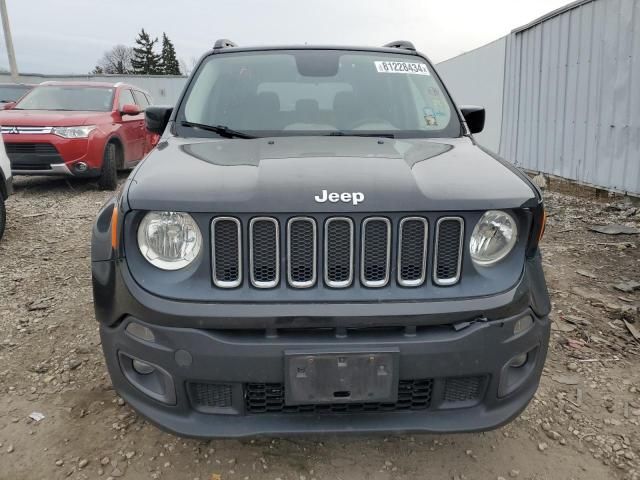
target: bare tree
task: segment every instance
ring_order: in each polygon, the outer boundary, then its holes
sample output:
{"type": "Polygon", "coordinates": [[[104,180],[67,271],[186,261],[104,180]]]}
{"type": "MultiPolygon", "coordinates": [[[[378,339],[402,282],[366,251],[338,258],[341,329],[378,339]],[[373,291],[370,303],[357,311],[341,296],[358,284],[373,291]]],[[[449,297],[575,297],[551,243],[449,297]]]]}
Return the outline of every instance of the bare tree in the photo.
{"type": "Polygon", "coordinates": [[[179,61],[179,63],[180,69],[183,75],[188,75],[191,73],[191,69],[188,66],[184,58],[180,58],[179,61]]]}
{"type": "Polygon", "coordinates": [[[104,53],[103,57],[99,61],[93,73],[118,74],[127,74],[132,73],[133,69],[131,62],[134,54],[133,48],[122,45],[116,45],[110,50],[104,53]]]}
{"type": "Polygon", "coordinates": [[[181,57],[179,60],[180,69],[182,74],[188,76],[194,70],[198,63],[198,58],[192,56],[188,60],[181,57]]]}

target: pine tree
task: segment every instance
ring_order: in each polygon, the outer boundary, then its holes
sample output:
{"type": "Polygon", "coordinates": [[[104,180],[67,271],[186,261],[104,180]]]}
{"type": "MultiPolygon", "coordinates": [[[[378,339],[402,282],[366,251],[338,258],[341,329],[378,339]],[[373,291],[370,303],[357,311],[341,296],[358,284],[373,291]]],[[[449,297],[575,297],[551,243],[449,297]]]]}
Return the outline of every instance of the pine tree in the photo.
{"type": "Polygon", "coordinates": [[[181,75],[181,71],[179,63],[177,59],[175,49],[173,44],[163,31],[162,41],[161,62],[161,69],[164,75],[181,75]]]}
{"type": "Polygon", "coordinates": [[[134,74],[162,74],[160,62],[161,62],[160,56],[154,52],[154,47],[158,40],[157,38],[152,40],[148,33],[143,28],[136,39],[136,47],[133,48],[134,54],[131,63],[134,74]]]}

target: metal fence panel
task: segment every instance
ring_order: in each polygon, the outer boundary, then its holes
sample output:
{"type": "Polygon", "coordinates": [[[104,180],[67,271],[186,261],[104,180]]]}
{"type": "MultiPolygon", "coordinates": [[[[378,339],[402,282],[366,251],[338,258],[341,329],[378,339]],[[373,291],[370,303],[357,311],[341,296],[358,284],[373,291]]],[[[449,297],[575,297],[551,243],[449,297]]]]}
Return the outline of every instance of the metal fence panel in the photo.
{"type": "Polygon", "coordinates": [[[617,191],[640,194],[640,13],[640,0],[582,0],[508,35],[506,43],[503,117],[500,139],[500,153],[518,166],[617,191]]]}

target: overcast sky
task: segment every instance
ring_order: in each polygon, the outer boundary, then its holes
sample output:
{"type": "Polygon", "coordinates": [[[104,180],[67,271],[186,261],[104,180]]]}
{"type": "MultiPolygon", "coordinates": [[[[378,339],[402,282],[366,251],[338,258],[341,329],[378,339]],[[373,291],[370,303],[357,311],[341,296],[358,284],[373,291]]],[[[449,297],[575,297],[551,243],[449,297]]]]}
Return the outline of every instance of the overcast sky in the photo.
{"type": "MultiPolygon", "coordinates": [[[[320,44],[381,45],[391,40],[404,39],[412,41],[435,62],[443,60],[480,46],[508,33],[512,29],[565,4],[567,0],[250,0],[7,0],[19,71],[27,73],[88,73],[104,52],[117,43],[131,45],[142,26],[155,37],[165,31],[175,44],[178,57],[190,64],[214,44],[217,38],[229,38],[241,45],[292,44],[320,44]]],[[[1,42],[0,67],[7,67],[8,63],[4,42],[1,42]]]]}

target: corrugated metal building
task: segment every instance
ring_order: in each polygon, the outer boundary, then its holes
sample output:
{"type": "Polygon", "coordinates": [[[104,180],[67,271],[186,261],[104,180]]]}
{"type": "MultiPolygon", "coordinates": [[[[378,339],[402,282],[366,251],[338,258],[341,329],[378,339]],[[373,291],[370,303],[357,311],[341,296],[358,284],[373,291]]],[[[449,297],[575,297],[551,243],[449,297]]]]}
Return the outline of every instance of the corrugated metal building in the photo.
{"type": "MultiPolygon", "coordinates": [[[[33,84],[37,84],[46,81],[76,81],[115,82],[124,82],[138,87],[149,92],[152,96],[155,104],[166,104],[173,105],[177,100],[186,82],[187,76],[144,75],[53,75],[31,74],[21,74],[19,77],[19,82],[33,84]]],[[[9,74],[0,74],[0,83],[8,83],[12,82],[11,78],[9,74]]]]}
{"type": "Polygon", "coordinates": [[[619,192],[640,195],[640,0],[578,0],[512,32],[498,42],[504,41],[504,54],[500,62],[501,53],[493,43],[437,65],[458,103],[486,104],[490,132],[498,129],[499,142],[493,132],[487,137],[479,136],[479,141],[522,168],[554,175],[619,192]],[[503,84],[502,99],[498,103],[494,85],[503,84]]]}

